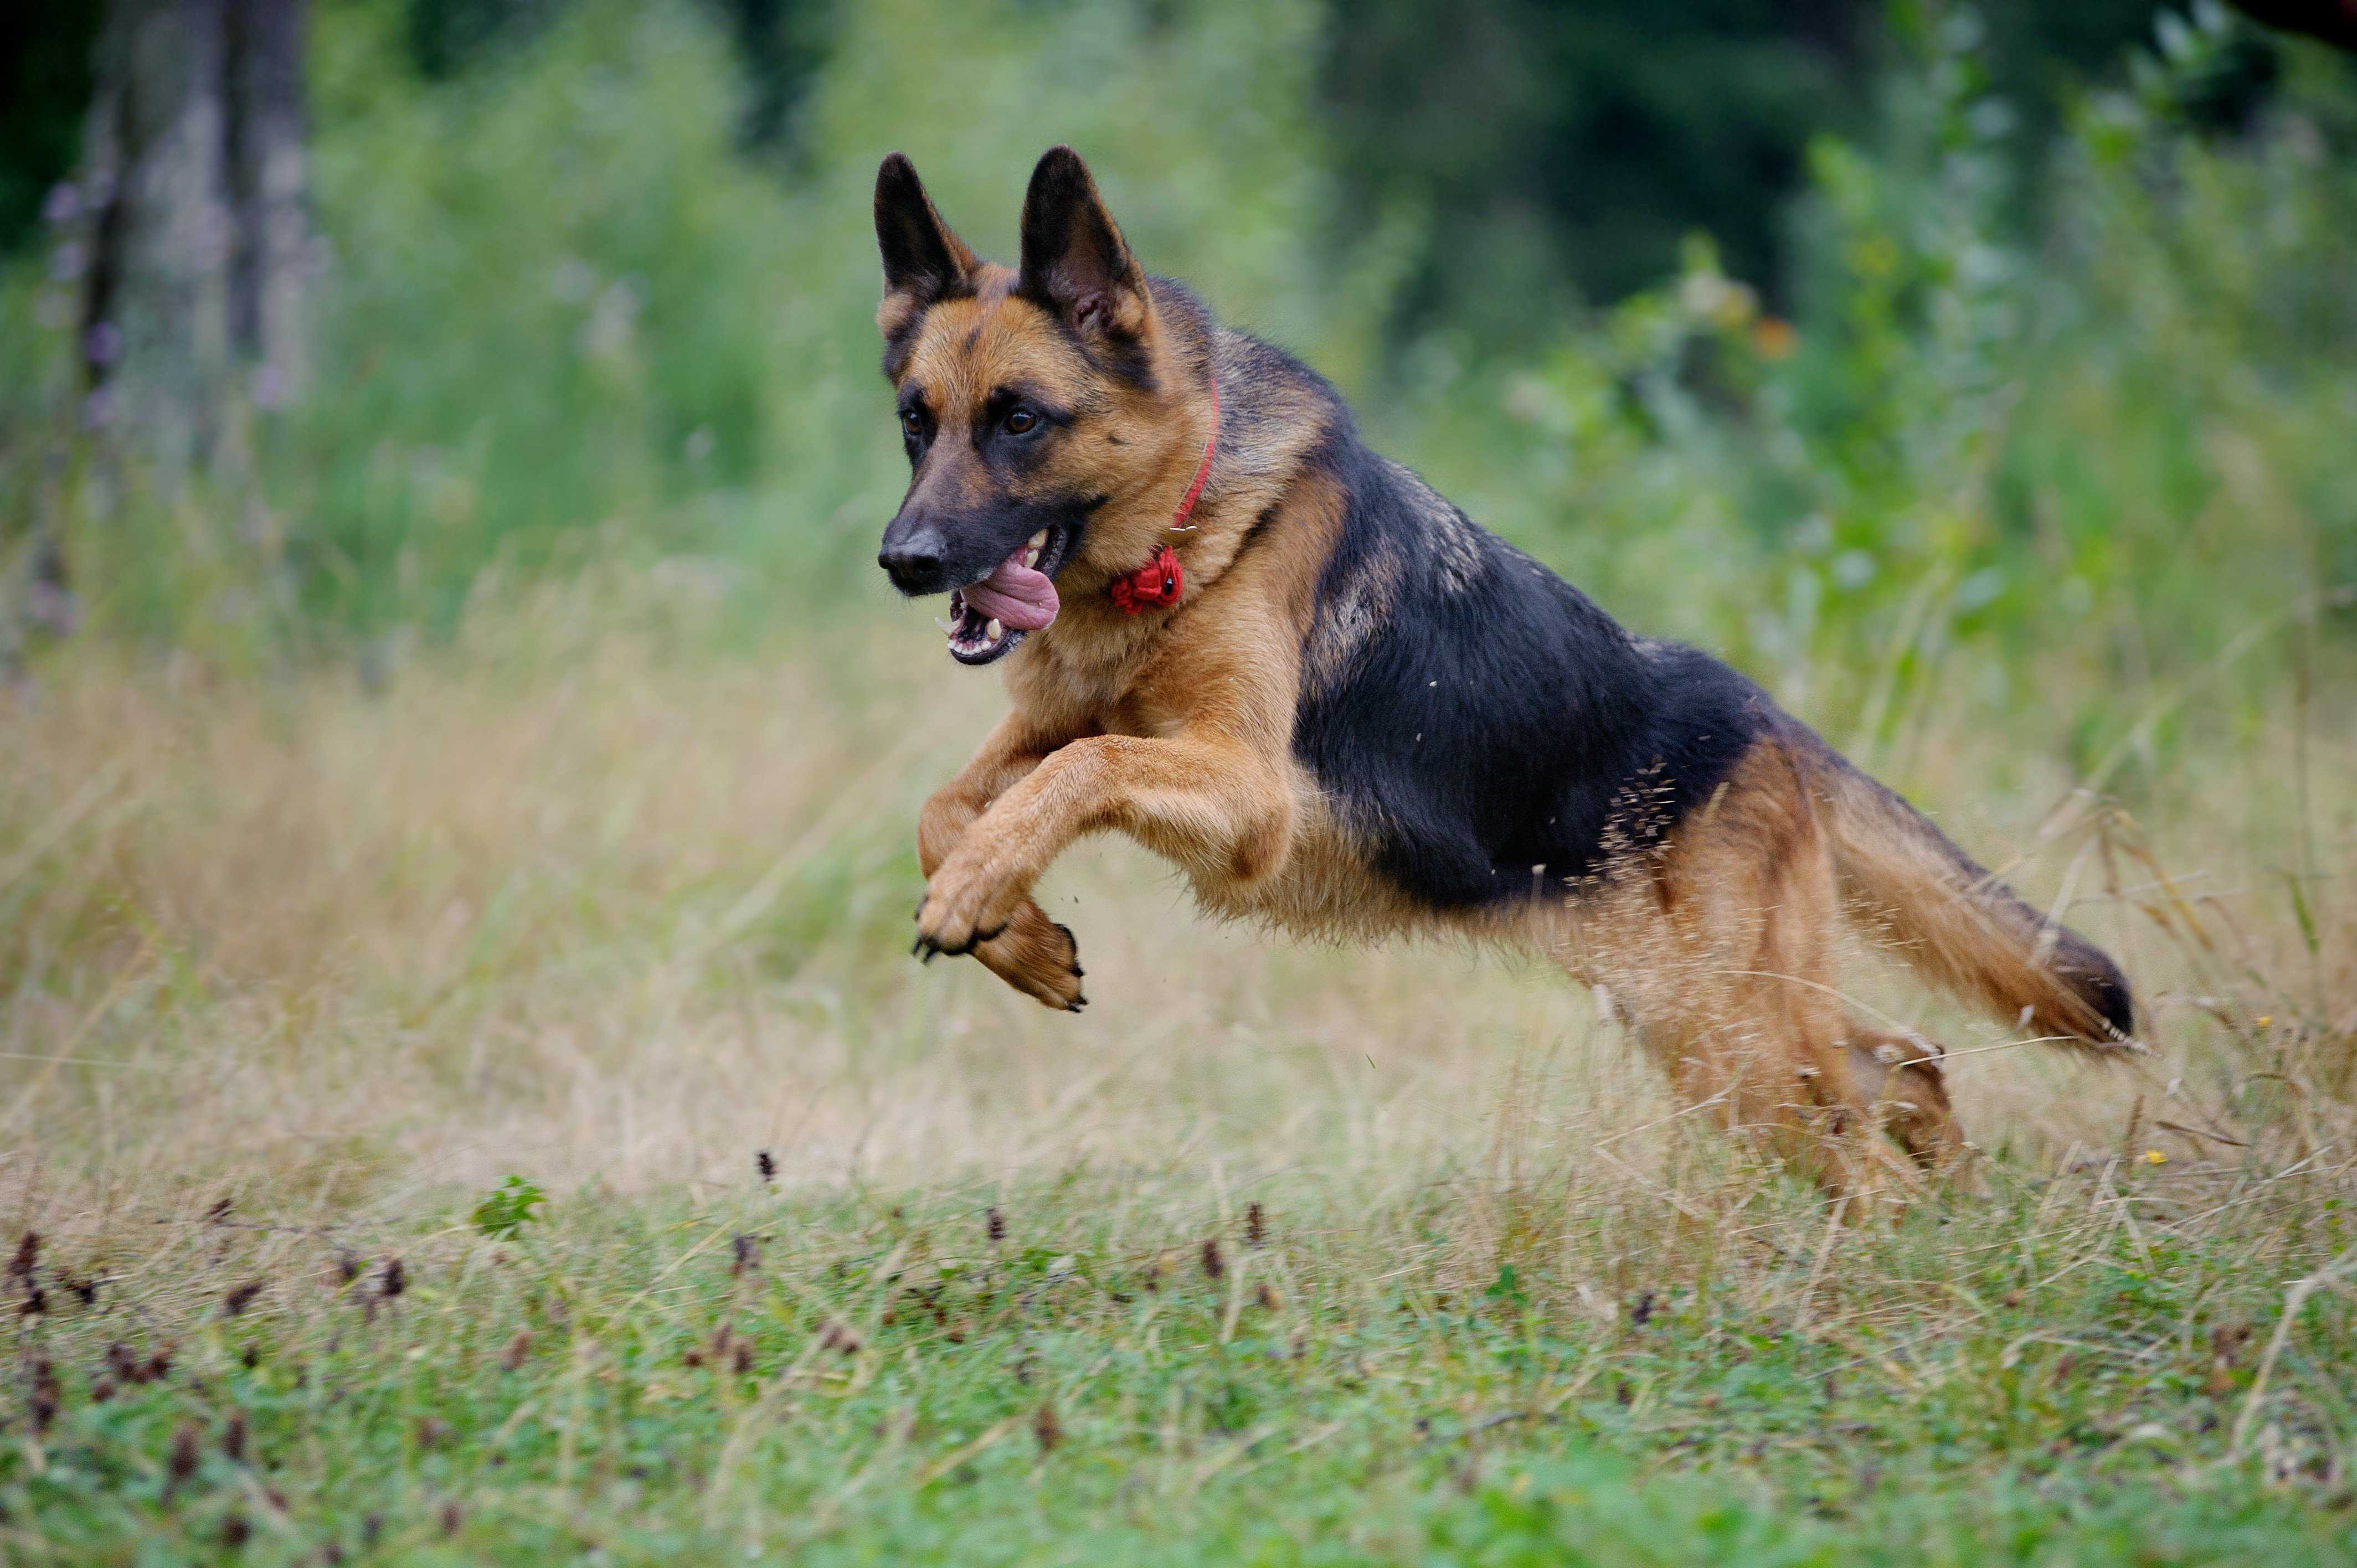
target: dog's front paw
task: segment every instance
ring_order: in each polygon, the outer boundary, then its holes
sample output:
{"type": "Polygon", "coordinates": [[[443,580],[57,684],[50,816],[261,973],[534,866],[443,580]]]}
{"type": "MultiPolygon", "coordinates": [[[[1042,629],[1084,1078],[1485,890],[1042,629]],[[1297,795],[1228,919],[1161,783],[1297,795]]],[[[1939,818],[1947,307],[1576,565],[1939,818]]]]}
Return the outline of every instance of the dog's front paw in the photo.
{"type": "Polygon", "coordinates": [[[1076,942],[1069,928],[1050,920],[1034,901],[1025,900],[1003,931],[980,942],[974,950],[984,964],[1013,987],[1054,1009],[1079,1013],[1087,1004],[1082,990],[1083,972],[1078,960],[1076,942]]]}
{"type": "Polygon", "coordinates": [[[917,937],[910,951],[926,961],[942,954],[956,956],[973,952],[978,944],[997,938],[1010,922],[1019,891],[995,890],[991,879],[976,875],[953,861],[936,871],[916,911],[917,937]]]}

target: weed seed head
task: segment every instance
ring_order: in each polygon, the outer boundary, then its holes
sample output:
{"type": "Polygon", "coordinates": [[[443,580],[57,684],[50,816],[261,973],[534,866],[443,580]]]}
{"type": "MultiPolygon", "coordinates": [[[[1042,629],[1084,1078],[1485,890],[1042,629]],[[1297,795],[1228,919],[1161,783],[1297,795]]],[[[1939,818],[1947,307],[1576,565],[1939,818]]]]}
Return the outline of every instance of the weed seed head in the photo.
{"type": "Polygon", "coordinates": [[[184,1421],[176,1428],[171,1441],[167,1467],[169,1486],[177,1487],[195,1474],[199,1463],[201,1433],[195,1421],[184,1421]]]}
{"type": "Polygon", "coordinates": [[[62,1404],[61,1387],[53,1365],[47,1356],[38,1356],[31,1362],[28,1412],[36,1433],[46,1431],[54,1421],[62,1404]]]}

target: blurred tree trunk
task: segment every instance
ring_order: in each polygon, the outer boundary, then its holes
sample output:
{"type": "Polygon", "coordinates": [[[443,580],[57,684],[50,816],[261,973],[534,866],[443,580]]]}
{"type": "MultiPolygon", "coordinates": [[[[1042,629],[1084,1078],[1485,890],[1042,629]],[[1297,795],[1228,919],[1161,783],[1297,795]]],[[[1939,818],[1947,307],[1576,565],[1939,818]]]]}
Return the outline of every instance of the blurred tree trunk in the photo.
{"type": "Polygon", "coordinates": [[[312,255],[307,208],[306,120],[303,84],[305,0],[230,0],[228,70],[231,90],[228,166],[237,241],[229,284],[232,351],[257,369],[256,402],[274,407],[304,378],[307,359],[302,305],[312,255]]]}
{"type": "Polygon", "coordinates": [[[92,423],[114,425],[175,468],[212,460],[247,402],[271,407],[298,390],[306,363],[303,301],[311,250],[307,220],[302,70],[305,0],[110,0],[101,41],[85,182],[93,214],[81,336],[92,423]]]}

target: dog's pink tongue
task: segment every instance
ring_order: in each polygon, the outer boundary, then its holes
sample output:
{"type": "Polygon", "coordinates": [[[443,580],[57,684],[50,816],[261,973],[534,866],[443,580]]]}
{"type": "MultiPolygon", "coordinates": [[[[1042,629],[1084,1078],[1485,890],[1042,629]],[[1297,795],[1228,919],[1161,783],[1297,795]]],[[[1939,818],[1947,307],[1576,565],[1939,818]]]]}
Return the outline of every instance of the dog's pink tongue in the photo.
{"type": "Polygon", "coordinates": [[[987,578],[963,590],[966,606],[1011,628],[1038,631],[1053,623],[1060,605],[1052,580],[1037,570],[1020,564],[1020,552],[999,565],[987,578]]]}

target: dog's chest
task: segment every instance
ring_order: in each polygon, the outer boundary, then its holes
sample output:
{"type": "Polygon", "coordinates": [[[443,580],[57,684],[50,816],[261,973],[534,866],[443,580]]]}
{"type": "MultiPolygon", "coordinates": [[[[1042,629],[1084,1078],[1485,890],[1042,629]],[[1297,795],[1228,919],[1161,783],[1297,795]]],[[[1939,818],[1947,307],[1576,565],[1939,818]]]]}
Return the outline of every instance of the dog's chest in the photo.
{"type": "Polygon", "coordinates": [[[1145,650],[1140,640],[1075,637],[1039,645],[1031,657],[1011,666],[1006,673],[1009,693],[1018,706],[1075,734],[1103,733],[1164,738],[1178,732],[1179,715],[1139,693],[1137,679],[1145,650]]]}

